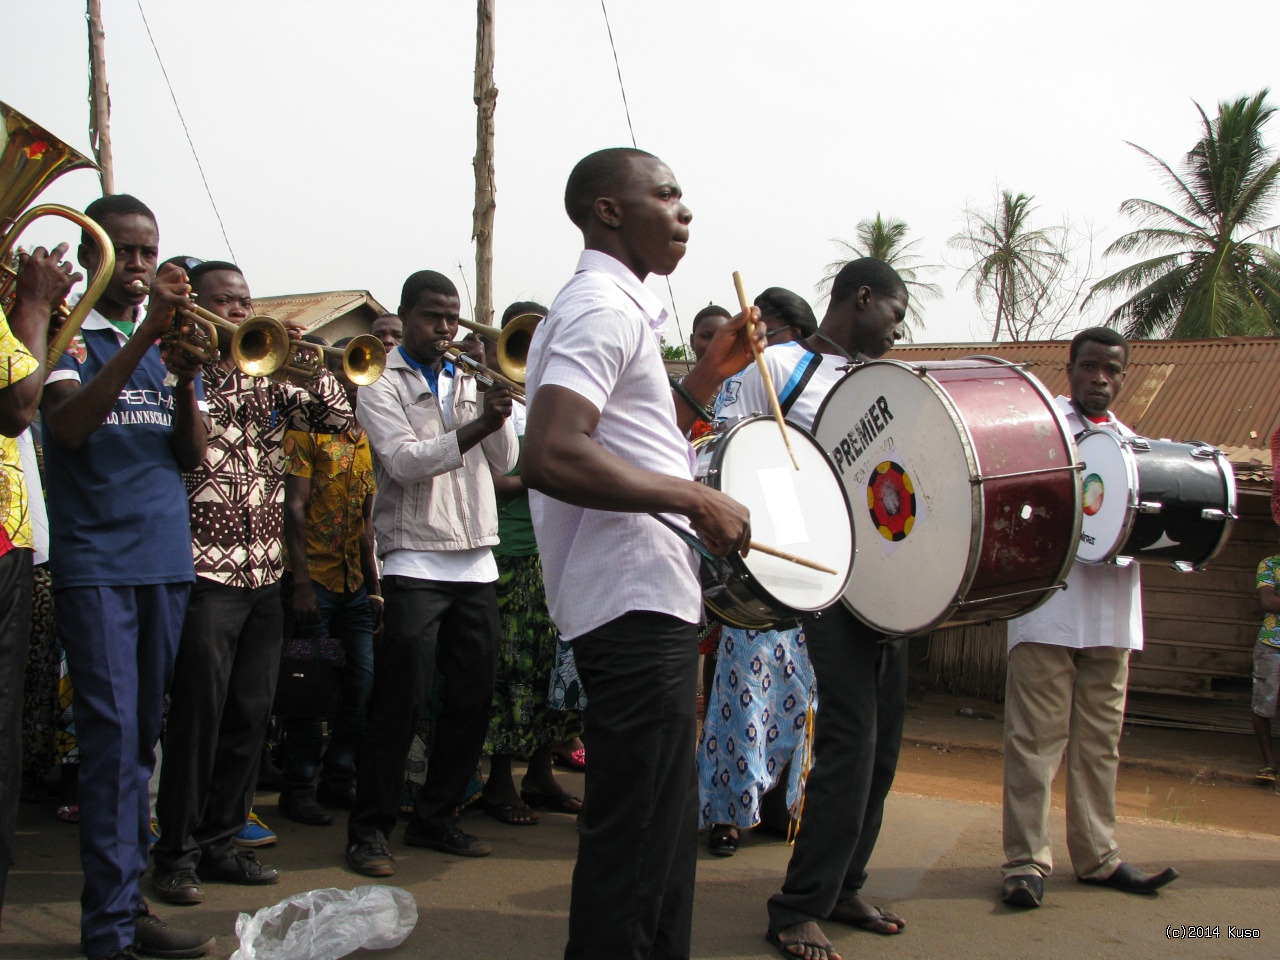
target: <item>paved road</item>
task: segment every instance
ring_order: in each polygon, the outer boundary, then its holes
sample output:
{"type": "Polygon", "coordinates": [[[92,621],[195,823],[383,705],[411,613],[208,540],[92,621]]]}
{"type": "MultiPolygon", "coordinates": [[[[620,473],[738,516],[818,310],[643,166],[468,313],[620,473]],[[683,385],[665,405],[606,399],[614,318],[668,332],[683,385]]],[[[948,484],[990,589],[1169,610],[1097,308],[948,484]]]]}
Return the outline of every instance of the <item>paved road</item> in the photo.
{"type": "MultiPolygon", "coordinates": [[[[995,806],[893,794],[867,888],[874,901],[891,905],[909,921],[902,936],[882,937],[833,925],[826,930],[846,959],[857,958],[1080,958],[1274,957],[1280,944],[1276,905],[1280,879],[1280,839],[1145,821],[1122,823],[1118,838],[1127,857],[1147,866],[1174,864],[1184,877],[1156,897],[1138,897],[1077,884],[1069,874],[1050,878],[1043,909],[1016,913],[997,902],[1001,812],[995,806]],[[1167,939],[1168,925],[1209,925],[1218,938],[1192,941],[1167,939]],[[1233,926],[1259,930],[1261,940],[1228,939],[1233,926]]],[[[550,814],[536,827],[511,827],[473,813],[463,826],[495,843],[493,856],[474,861],[394,844],[399,867],[395,882],[413,892],[420,912],[418,927],[402,947],[379,954],[388,960],[474,958],[552,960],[562,955],[570,877],[576,841],[573,817],[550,814]]],[[[43,807],[23,806],[16,867],[11,876],[0,941],[0,958],[67,958],[76,956],[79,874],[74,829],[57,823],[43,807]]],[[[693,957],[752,960],[777,956],[764,941],[764,903],[783,875],[789,848],[774,838],[749,836],[734,859],[711,858],[704,850],[699,866],[693,957]]],[[[239,910],[253,911],[301,890],[364,882],[340,866],[343,826],[301,827],[275,816],[275,795],[261,794],[259,813],[280,832],[280,845],[263,851],[263,859],[281,868],[285,876],[275,888],[206,887],[206,903],[190,908],[164,907],[163,916],[201,926],[218,935],[217,956],[225,958],[235,949],[234,922],[239,910]]],[[[580,790],[580,779],[566,775],[565,784],[580,790]]],[[[1062,837],[1062,817],[1055,815],[1055,835],[1062,837]]],[[[1067,863],[1061,843],[1055,854],[1067,863]]]]}

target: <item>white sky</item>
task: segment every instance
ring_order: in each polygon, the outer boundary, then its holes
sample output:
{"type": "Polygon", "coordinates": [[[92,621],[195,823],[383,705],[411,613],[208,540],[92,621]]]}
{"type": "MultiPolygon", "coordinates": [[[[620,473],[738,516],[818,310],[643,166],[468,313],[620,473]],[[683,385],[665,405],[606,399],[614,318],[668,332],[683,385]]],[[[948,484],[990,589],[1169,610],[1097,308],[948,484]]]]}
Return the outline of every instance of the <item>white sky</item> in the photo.
{"type": "MultiPolygon", "coordinates": [[[[1248,95],[1275,81],[1273,37],[1280,20],[1274,0],[1217,0],[1211,20],[1239,38],[1226,45],[1202,34],[1205,4],[1180,0],[858,3],[847,0],[609,0],[609,11],[638,143],[671,165],[694,213],[689,254],[670,280],[685,333],[695,311],[709,301],[733,306],[732,270],[741,270],[751,295],[768,285],[788,286],[822,308],[815,285],[859,220],[878,211],[907,221],[927,263],[959,262],[944,243],[961,228],[965,204],[988,204],[998,185],[1037,196],[1039,223],[1091,220],[1101,249],[1129,227],[1116,210],[1126,197],[1166,198],[1163,186],[1127,139],[1173,163],[1194,143],[1199,128],[1193,99],[1212,113],[1218,101],[1248,95]]],[[[257,296],[362,287],[394,311],[403,279],[418,268],[439,269],[460,284],[459,261],[474,294],[473,200],[475,4],[466,0],[255,0],[143,0],[143,7],[240,265],[257,296]]],[[[599,0],[497,0],[495,305],[531,298],[548,303],[573,270],[581,239],[562,211],[563,184],[574,162],[594,149],[631,143],[599,0]]],[[[140,196],[159,216],[163,256],[230,257],[134,0],[103,0],[117,190],[140,196]]],[[[87,45],[83,0],[8,1],[0,98],[88,154],[87,45]]],[[[989,338],[955,266],[934,276],[946,298],[926,304],[924,342],[989,338]]],[[[81,208],[100,193],[96,174],[74,171],[39,197],[81,208]]],[[[29,241],[71,238],[58,220],[30,230],[29,241]]],[[[666,283],[651,277],[650,285],[667,301],[666,283]]]]}

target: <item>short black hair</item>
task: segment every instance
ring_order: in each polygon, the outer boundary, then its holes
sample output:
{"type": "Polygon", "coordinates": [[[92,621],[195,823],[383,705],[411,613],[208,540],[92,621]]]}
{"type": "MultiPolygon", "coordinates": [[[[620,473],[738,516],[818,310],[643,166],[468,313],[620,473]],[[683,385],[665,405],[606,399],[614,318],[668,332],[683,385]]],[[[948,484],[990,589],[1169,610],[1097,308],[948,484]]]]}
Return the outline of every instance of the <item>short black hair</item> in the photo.
{"type": "Polygon", "coordinates": [[[347,336],[339,339],[329,346],[338,349],[345,349],[355,338],[351,336],[347,336]]]}
{"type": "Polygon", "coordinates": [[[871,257],[862,257],[848,262],[837,274],[832,284],[831,303],[839,303],[853,295],[864,285],[878,295],[890,297],[900,294],[907,296],[906,286],[896,271],[886,262],[880,259],[871,257]]]}
{"type": "MultiPolygon", "coordinates": [[[[141,215],[147,217],[154,225],[158,223],[153,212],[141,201],[129,194],[110,194],[92,201],[85,209],[85,215],[99,224],[106,217],[118,215],[141,215]]],[[[95,242],[87,231],[82,230],[81,246],[90,246],[95,242]]]]}
{"type": "Polygon", "coordinates": [[[1109,327],[1097,326],[1083,329],[1075,335],[1071,342],[1069,356],[1069,363],[1074,363],[1077,359],[1082,346],[1085,342],[1092,342],[1107,346],[1121,347],[1123,350],[1124,362],[1126,366],[1129,358],[1129,343],[1119,332],[1109,327]]]}
{"type": "Polygon", "coordinates": [[[188,273],[197,266],[205,262],[205,261],[199,258],[187,255],[179,255],[167,259],[158,266],[163,267],[171,264],[177,266],[188,273]]]}
{"type": "Polygon", "coordinates": [[[614,193],[629,176],[631,160],[642,157],[657,159],[653,154],[635,148],[615,147],[597,151],[580,160],[571,171],[565,190],[565,209],[571,221],[581,229],[586,229],[596,199],[614,193]]]}
{"type": "Polygon", "coordinates": [[[458,298],[456,285],[445,275],[433,270],[421,270],[410,275],[403,284],[399,310],[401,316],[412,308],[424,294],[431,293],[458,298]]]}
{"type": "Polygon", "coordinates": [[[201,262],[188,271],[188,283],[195,291],[200,280],[209,273],[221,271],[231,271],[243,275],[242,271],[236,264],[226,261],[209,260],[201,262]]]}
{"type": "Polygon", "coordinates": [[[718,317],[731,318],[731,313],[725,308],[712,303],[701,309],[693,318],[691,329],[691,334],[695,333],[703,320],[713,317],[718,317]]]}
{"type": "Polygon", "coordinates": [[[760,309],[762,314],[780,319],[784,324],[797,328],[804,337],[812,336],[816,332],[818,324],[812,308],[807,301],[789,289],[778,287],[770,287],[765,290],[755,299],[754,304],[760,309]]]}
{"type": "Polygon", "coordinates": [[[540,303],[532,301],[517,301],[509,305],[502,314],[499,326],[503,327],[515,317],[527,314],[537,314],[545,317],[549,310],[540,303]]]}
{"type": "Polygon", "coordinates": [[[320,346],[329,346],[328,342],[320,335],[313,333],[306,333],[301,336],[301,340],[304,342],[320,346]]]}

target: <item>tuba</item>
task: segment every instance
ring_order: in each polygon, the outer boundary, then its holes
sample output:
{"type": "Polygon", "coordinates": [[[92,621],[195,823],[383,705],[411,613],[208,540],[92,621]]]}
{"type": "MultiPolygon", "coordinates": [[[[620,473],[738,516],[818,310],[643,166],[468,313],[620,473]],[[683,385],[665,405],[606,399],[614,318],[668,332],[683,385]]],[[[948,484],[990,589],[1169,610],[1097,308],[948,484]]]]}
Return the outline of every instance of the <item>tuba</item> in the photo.
{"type": "Polygon", "coordinates": [[[113,242],[98,224],[78,211],[58,204],[44,204],[27,209],[29,203],[56,178],[71,170],[86,168],[97,169],[97,165],[6,104],[0,101],[0,307],[8,312],[16,298],[16,270],[11,266],[16,240],[31,222],[42,216],[57,216],[74,223],[91,236],[100,249],[100,263],[79,302],[69,311],[64,303],[59,309],[61,325],[49,348],[46,372],[51,369],[65,351],[107,285],[114,271],[115,255],[113,242]]]}

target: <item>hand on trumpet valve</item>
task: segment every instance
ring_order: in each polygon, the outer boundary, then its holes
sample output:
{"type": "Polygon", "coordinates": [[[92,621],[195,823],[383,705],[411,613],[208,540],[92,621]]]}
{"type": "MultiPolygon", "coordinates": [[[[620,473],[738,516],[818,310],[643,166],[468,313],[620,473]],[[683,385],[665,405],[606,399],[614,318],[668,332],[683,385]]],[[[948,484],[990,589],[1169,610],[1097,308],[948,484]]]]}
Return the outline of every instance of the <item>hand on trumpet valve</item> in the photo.
{"type": "Polygon", "coordinates": [[[290,339],[294,341],[301,341],[308,328],[296,320],[285,320],[281,322],[285,329],[290,339]]]}
{"type": "Polygon", "coordinates": [[[484,390],[481,419],[485,421],[491,432],[501,429],[504,422],[511,414],[513,401],[511,391],[506,385],[499,383],[492,383],[484,390]]]}
{"type": "MultiPolygon", "coordinates": [[[[195,307],[191,288],[185,273],[177,265],[170,264],[163,266],[150,286],[146,312],[137,332],[153,340],[183,326],[178,320],[178,313],[195,307]]],[[[137,293],[148,289],[145,281],[136,278],[130,285],[137,293]]]]}
{"type": "Polygon", "coordinates": [[[65,241],[49,251],[40,245],[29,253],[24,250],[18,250],[17,299],[21,302],[32,302],[45,306],[51,314],[61,305],[74,285],[83,279],[83,275],[73,271],[72,263],[62,261],[70,246],[65,241]]]}

